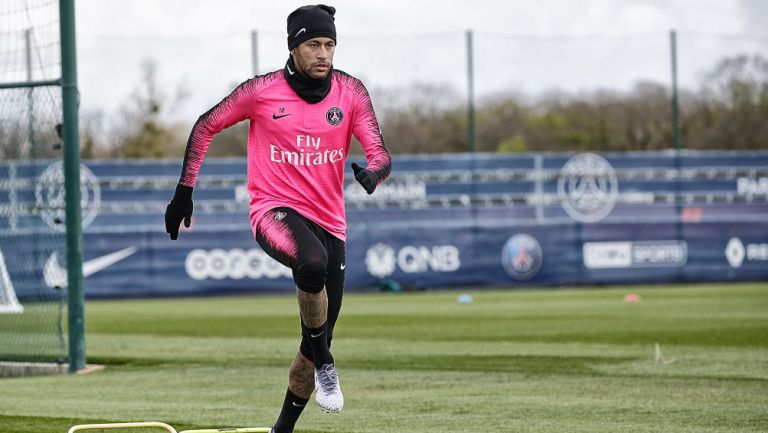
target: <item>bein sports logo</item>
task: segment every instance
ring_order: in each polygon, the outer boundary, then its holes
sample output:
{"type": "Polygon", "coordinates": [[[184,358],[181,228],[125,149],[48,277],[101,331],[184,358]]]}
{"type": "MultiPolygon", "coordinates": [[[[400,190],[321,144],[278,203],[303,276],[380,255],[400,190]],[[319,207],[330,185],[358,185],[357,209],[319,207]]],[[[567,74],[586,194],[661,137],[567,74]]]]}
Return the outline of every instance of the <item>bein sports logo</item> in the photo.
{"type": "Polygon", "coordinates": [[[390,276],[399,268],[402,272],[409,273],[442,272],[454,272],[461,267],[460,250],[454,245],[439,245],[430,247],[405,245],[397,251],[387,244],[378,243],[367,249],[365,262],[368,273],[378,278],[384,278],[390,276]]]}
{"type": "MultiPolygon", "coordinates": [[[[36,205],[40,211],[40,215],[47,225],[58,231],[66,232],[65,217],[65,194],[63,162],[59,161],[48,166],[38,178],[35,191],[36,205]]],[[[100,187],[98,178],[85,165],[80,164],[80,184],[82,219],[81,223],[83,228],[91,224],[98,213],[100,205],[100,187]]]]}
{"type": "Polygon", "coordinates": [[[585,223],[592,223],[600,221],[611,212],[617,200],[618,194],[618,182],[613,167],[599,155],[588,153],[575,156],[568,160],[561,170],[558,180],[558,194],[564,209],[572,218],[585,223]]]}
{"type": "Polygon", "coordinates": [[[535,276],[539,271],[543,262],[543,252],[537,240],[533,237],[527,234],[516,234],[510,238],[503,246],[501,256],[501,261],[504,268],[508,275],[517,280],[528,280],[535,276]]]}
{"type": "Polygon", "coordinates": [[[188,254],[185,261],[185,268],[189,277],[195,280],[213,279],[220,280],[228,278],[235,279],[241,279],[245,278],[254,279],[268,278],[273,279],[292,276],[291,270],[267,255],[264,251],[257,249],[251,249],[247,250],[237,249],[226,250],[222,249],[214,249],[209,251],[201,249],[195,249],[188,254]]]}
{"type": "Polygon", "coordinates": [[[585,267],[589,269],[621,269],[641,267],[682,267],[687,263],[688,255],[687,241],[661,240],[662,241],[626,241],[604,242],[585,242],[582,249],[583,261],[585,267]]]}

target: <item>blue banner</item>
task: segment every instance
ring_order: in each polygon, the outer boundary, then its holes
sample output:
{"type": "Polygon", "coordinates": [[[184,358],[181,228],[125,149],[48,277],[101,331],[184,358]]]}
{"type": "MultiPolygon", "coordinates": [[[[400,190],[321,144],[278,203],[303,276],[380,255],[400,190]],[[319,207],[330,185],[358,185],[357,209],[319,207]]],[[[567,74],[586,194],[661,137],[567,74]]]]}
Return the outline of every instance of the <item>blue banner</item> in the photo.
{"type": "MultiPolygon", "coordinates": [[[[350,169],[345,178],[348,223],[346,287],[351,290],[366,288],[392,280],[407,288],[466,286],[532,286],[757,280],[768,280],[768,152],[663,152],[659,153],[601,154],[450,155],[394,157],[392,177],[369,197],[355,181],[350,169]]],[[[267,256],[254,241],[248,219],[248,195],[245,185],[245,161],[207,159],[194,192],[195,210],[192,229],[182,229],[178,241],[170,241],[164,230],[163,213],[178,179],[180,161],[85,161],[82,168],[85,271],[87,297],[164,296],[293,291],[291,272],[267,256]]],[[[9,277],[0,286],[11,286],[20,303],[66,284],[65,254],[60,243],[46,241],[64,230],[59,177],[60,163],[0,163],[0,257],[9,277]]]]}

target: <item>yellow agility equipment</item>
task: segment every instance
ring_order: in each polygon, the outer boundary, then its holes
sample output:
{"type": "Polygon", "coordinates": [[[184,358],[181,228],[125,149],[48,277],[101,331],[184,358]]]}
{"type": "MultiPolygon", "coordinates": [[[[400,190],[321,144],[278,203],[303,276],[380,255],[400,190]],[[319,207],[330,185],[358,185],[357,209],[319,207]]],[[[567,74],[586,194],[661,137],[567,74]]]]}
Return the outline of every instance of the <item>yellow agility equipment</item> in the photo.
{"type": "Polygon", "coordinates": [[[175,429],[166,423],[158,422],[127,422],[125,423],[117,423],[95,424],[89,424],[75,425],[68,430],[68,433],[73,433],[77,431],[85,430],[108,429],[116,429],[120,428],[124,429],[129,428],[162,428],[171,433],[178,433],[175,429]]]}
{"type": "Polygon", "coordinates": [[[72,426],[67,433],[73,433],[78,431],[87,430],[118,429],[143,428],[161,428],[166,430],[170,433],[270,433],[271,427],[257,427],[235,428],[204,429],[186,430],[179,432],[169,425],[161,422],[127,422],[125,423],[86,424],[72,426]]]}
{"type": "Polygon", "coordinates": [[[186,430],[179,433],[269,433],[272,429],[268,427],[248,427],[246,428],[232,428],[210,429],[186,430]]]}

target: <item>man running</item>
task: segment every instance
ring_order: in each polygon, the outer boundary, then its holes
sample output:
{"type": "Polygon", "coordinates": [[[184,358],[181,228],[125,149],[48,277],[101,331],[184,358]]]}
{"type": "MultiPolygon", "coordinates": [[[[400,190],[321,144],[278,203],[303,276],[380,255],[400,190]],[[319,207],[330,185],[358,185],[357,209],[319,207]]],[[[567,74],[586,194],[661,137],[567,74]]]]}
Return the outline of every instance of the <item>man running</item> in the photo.
{"type": "Polygon", "coordinates": [[[297,292],[302,332],[301,344],[289,371],[288,389],[281,412],[272,430],[276,433],[290,433],[315,388],[316,402],[325,412],[340,412],[343,407],[343,397],[330,348],[334,327],[340,311],[344,283],[346,221],[343,192],[344,162],[349,152],[352,134],[360,141],[368,161],[367,169],[352,163],[355,178],[369,194],[390,174],[391,164],[367,90],[359,80],[332,67],[336,44],[335,9],[325,4],[299,7],[289,15],[287,21],[289,58],[284,68],[246,81],[196,121],[187,143],[180,181],[165,213],[166,229],[172,239],[177,239],[181,221],[189,228],[193,209],[192,194],[197,176],[213,136],[224,129],[246,119],[250,121],[248,139],[247,174],[250,197],[250,220],[255,239],[268,255],[292,269],[297,292]]]}

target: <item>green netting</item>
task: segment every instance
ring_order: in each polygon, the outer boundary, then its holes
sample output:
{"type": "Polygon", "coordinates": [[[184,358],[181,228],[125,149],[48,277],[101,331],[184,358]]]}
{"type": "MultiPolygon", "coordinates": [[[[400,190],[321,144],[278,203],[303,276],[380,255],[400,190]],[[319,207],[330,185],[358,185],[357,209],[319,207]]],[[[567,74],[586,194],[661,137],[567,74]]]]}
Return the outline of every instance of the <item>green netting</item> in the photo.
{"type": "Polygon", "coordinates": [[[50,0],[3,0],[0,4],[0,361],[33,362],[65,362],[67,353],[63,329],[66,265],[57,259],[66,256],[63,219],[63,183],[60,176],[62,155],[61,140],[57,132],[62,116],[61,88],[57,86],[26,87],[22,84],[7,89],[7,84],[49,81],[59,79],[61,70],[59,32],[58,2],[50,0]]]}

